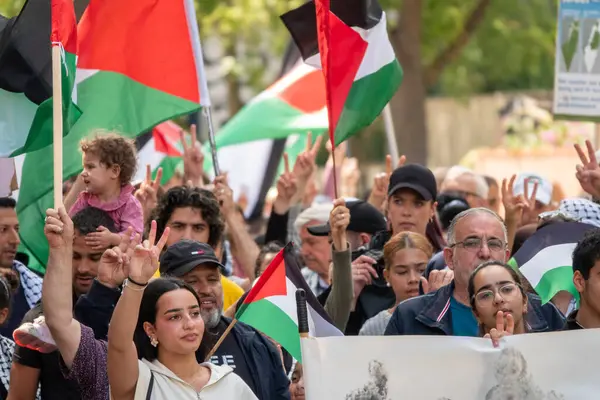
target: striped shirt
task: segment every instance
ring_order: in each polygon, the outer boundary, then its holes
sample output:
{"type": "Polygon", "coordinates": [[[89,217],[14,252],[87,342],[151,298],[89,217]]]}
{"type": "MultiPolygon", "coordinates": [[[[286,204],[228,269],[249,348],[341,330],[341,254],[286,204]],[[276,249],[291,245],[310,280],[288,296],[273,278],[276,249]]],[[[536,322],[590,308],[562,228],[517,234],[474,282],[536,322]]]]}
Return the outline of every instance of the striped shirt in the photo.
{"type": "Polygon", "coordinates": [[[383,336],[392,315],[387,309],[382,311],[373,317],[367,320],[359,331],[359,335],[374,336],[383,336]]]}

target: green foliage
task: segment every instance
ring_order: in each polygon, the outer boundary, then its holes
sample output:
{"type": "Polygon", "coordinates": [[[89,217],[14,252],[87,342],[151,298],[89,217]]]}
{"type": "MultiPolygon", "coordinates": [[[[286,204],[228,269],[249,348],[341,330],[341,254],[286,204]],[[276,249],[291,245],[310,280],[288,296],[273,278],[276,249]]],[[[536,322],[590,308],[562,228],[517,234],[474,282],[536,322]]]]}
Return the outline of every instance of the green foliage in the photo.
{"type": "Polygon", "coordinates": [[[25,1],[26,0],[0,0],[0,15],[7,17],[12,17],[17,15],[25,1]]]}
{"type": "MultiPolygon", "coordinates": [[[[487,92],[504,90],[551,89],[553,84],[557,9],[557,0],[503,0],[491,2],[484,19],[457,60],[445,69],[437,88],[441,94],[459,95],[475,92],[487,92]]],[[[454,7],[447,5],[448,13],[454,16],[455,22],[453,27],[451,22],[435,22],[433,6],[425,13],[424,20],[428,20],[428,12],[432,15],[424,27],[431,26],[436,32],[435,36],[429,30],[423,41],[423,50],[425,62],[439,47],[439,42],[445,37],[454,37],[462,27],[465,17],[476,1],[457,0],[444,2],[428,1],[427,5],[437,4],[437,14],[443,14],[438,4],[456,3],[454,7]],[[446,26],[446,31],[441,30],[440,26],[446,26]],[[463,6],[458,3],[469,3],[463,6]]]]}
{"type": "Polygon", "coordinates": [[[197,12],[202,38],[217,37],[227,52],[221,66],[225,73],[234,75],[242,81],[258,90],[262,89],[271,82],[273,76],[265,76],[264,72],[270,65],[279,66],[279,58],[283,53],[290,37],[286,29],[279,19],[280,15],[302,4],[303,0],[196,0],[197,12]]]}

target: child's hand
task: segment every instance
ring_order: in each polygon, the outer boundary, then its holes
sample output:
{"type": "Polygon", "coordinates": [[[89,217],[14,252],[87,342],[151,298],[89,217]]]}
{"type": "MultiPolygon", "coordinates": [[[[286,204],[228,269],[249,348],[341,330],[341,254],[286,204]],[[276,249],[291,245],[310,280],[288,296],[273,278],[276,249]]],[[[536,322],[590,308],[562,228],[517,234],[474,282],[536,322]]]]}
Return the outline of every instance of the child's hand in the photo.
{"type": "MultiPolygon", "coordinates": [[[[85,242],[92,250],[97,251],[103,251],[110,247],[114,245],[115,238],[119,235],[111,232],[106,228],[102,226],[97,227],[97,232],[90,233],[85,236],[85,242]]],[[[120,242],[120,235],[119,240],[120,242]]]]}

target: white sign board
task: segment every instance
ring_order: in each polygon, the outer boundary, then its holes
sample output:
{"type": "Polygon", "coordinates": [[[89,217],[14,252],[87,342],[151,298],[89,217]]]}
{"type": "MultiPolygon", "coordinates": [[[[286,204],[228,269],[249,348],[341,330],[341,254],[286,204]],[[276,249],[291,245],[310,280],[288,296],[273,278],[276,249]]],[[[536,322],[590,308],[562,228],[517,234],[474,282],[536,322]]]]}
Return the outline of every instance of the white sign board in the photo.
{"type": "Polygon", "coordinates": [[[555,117],[569,119],[600,121],[600,0],[560,0],[559,6],[555,60],[554,107],[555,117]]]}
{"type": "Polygon", "coordinates": [[[480,338],[430,336],[368,336],[302,339],[304,380],[307,400],[501,400],[596,400],[600,398],[600,381],[597,374],[597,366],[600,359],[599,330],[576,331],[517,335],[503,339],[499,348],[493,348],[490,340],[480,338]]]}

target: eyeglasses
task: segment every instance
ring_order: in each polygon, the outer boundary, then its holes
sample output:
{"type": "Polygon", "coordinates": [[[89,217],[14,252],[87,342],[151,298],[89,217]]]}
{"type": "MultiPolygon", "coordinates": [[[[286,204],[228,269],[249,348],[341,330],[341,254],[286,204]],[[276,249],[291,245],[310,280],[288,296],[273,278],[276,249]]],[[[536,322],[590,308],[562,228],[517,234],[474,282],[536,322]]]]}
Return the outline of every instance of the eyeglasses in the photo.
{"type": "MultiPolygon", "coordinates": [[[[476,251],[480,250],[483,246],[484,241],[480,238],[469,238],[461,242],[457,242],[450,245],[451,248],[457,246],[461,246],[469,251],[476,251]]],[[[490,251],[501,251],[506,249],[506,244],[500,239],[493,238],[486,241],[485,242],[487,246],[490,251]]]]}
{"type": "Polygon", "coordinates": [[[475,300],[478,304],[485,305],[491,305],[495,299],[496,293],[500,295],[505,301],[516,295],[519,290],[519,286],[515,283],[506,283],[498,288],[497,290],[489,289],[483,290],[477,293],[473,296],[475,300]]]}

